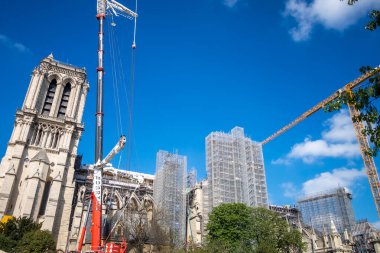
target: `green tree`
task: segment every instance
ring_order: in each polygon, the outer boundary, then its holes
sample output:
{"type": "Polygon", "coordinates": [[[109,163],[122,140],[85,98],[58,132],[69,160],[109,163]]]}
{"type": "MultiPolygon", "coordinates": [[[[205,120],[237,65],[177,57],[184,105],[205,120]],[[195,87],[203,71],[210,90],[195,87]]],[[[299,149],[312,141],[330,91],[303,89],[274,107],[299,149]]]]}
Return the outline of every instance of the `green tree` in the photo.
{"type": "Polygon", "coordinates": [[[21,217],[17,218],[12,218],[4,222],[0,222],[0,249],[10,253],[17,252],[49,252],[45,250],[55,249],[50,247],[52,241],[55,246],[54,240],[50,234],[46,235],[47,231],[40,231],[42,224],[33,221],[33,219],[26,217],[21,217]],[[32,248],[25,248],[23,245],[26,244],[30,244],[32,248]],[[41,248],[37,245],[42,245],[43,249],[40,251],[36,250],[41,248]],[[35,241],[31,243],[31,237],[35,241]],[[36,251],[31,250],[35,247],[36,251]]]}
{"type": "Polygon", "coordinates": [[[218,246],[225,248],[227,252],[238,252],[238,249],[247,250],[250,246],[252,235],[252,210],[244,204],[240,203],[224,203],[213,209],[209,216],[209,222],[207,225],[209,245],[213,247],[218,246]]]}
{"type": "Polygon", "coordinates": [[[208,232],[208,244],[206,248],[209,252],[242,252],[246,253],[250,252],[259,253],[278,253],[301,252],[305,246],[302,241],[302,236],[300,232],[291,228],[278,214],[264,208],[252,208],[240,203],[223,204],[213,209],[209,217],[209,222],[207,226],[208,232]]]}
{"type": "Polygon", "coordinates": [[[3,234],[0,234],[0,249],[6,252],[14,252],[15,248],[17,244],[17,241],[11,239],[3,234]]]}
{"type": "MultiPolygon", "coordinates": [[[[372,144],[369,150],[365,151],[372,156],[376,156],[380,148],[380,116],[375,103],[380,96],[380,75],[379,72],[369,78],[368,84],[353,91],[343,91],[340,96],[326,105],[324,109],[325,111],[330,112],[341,109],[342,105],[352,104],[359,113],[360,114],[352,117],[353,122],[360,122],[364,123],[364,128],[361,134],[368,136],[371,144],[372,144]]],[[[372,10],[369,14],[370,20],[365,27],[367,30],[374,31],[380,26],[380,11],[376,10],[372,10]]],[[[360,72],[365,73],[373,71],[375,70],[371,66],[360,67],[360,72]]],[[[358,0],[351,1],[349,0],[349,4],[352,4],[358,0]]]]}
{"type": "Polygon", "coordinates": [[[33,219],[28,217],[18,217],[20,218],[16,218],[10,219],[4,223],[0,222],[0,233],[9,238],[17,241],[21,239],[25,233],[35,230],[37,230],[41,228],[42,224],[33,221],[33,219]]]}
{"type": "Polygon", "coordinates": [[[252,218],[253,228],[252,235],[255,252],[259,253],[292,252],[300,252],[305,246],[302,240],[302,236],[300,232],[290,227],[285,220],[281,218],[278,214],[265,208],[259,207],[252,209],[252,218]]]}
{"type": "Polygon", "coordinates": [[[46,230],[35,230],[27,233],[26,233],[18,243],[16,248],[16,252],[21,253],[30,253],[55,252],[55,242],[50,232],[46,230]]]}

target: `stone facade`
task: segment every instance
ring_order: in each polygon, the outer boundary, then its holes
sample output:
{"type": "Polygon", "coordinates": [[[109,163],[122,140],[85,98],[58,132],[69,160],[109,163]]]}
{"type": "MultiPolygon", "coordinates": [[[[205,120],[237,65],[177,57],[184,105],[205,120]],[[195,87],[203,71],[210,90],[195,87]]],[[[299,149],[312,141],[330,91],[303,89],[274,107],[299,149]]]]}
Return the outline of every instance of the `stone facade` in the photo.
{"type": "Polygon", "coordinates": [[[74,164],[76,159],[79,140],[84,128],[82,117],[86,98],[89,87],[87,82],[85,69],[76,67],[58,62],[51,55],[41,61],[38,67],[34,69],[25,99],[22,108],[16,112],[14,128],[7,146],[6,152],[0,164],[0,216],[11,215],[16,217],[23,216],[30,217],[39,222],[43,222],[42,229],[50,230],[57,241],[57,249],[64,252],[68,236],[71,209],[75,185],[74,178],[74,164]]]}
{"type": "Polygon", "coordinates": [[[204,195],[203,186],[202,182],[197,184],[192,188],[190,190],[187,194],[187,230],[186,235],[187,241],[187,245],[193,247],[201,247],[204,240],[205,234],[204,227],[203,210],[203,206],[204,202],[203,199],[204,195]]]}
{"type": "MultiPolygon", "coordinates": [[[[103,212],[103,239],[107,238],[114,242],[120,242],[124,239],[129,240],[129,235],[130,231],[123,229],[132,225],[124,225],[130,221],[131,215],[137,215],[133,212],[138,210],[142,210],[146,211],[146,217],[149,222],[152,218],[153,209],[155,206],[153,199],[153,189],[154,175],[116,169],[111,167],[104,168],[103,177],[103,194],[102,198],[103,204],[102,208],[103,212]],[[135,211],[127,211],[128,207],[130,207],[135,211]],[[143,179],[142,183],[138,182],[139,177],[143,179]],[[120,217],[124,214],[124,218],[120,217]]],[[[69,239],[69,243],[68,248],[70,252],[75,251],[78,246],[78,241],[80,237],[81,229],[84,226],[92,187],[93,173],[91,166],[82,165],[76,170],[75,177],[76,187],[75,191],[76,195],[73,204],[74,208],[72,218],[72,224],[69,239]]],[[[90,249],[91,237],[91,212],[86,227],[86,235],[83,250],[90,249]]]]}
{"type": "Polygon", "coordinates": [[[359,220],[355,225],[353,230],[352,233],[352,237],[354,244],[354,248],[356,253],[364,253],[371,252],[380,253],[380,232],[371,224],[366,220],[359,220]]]}

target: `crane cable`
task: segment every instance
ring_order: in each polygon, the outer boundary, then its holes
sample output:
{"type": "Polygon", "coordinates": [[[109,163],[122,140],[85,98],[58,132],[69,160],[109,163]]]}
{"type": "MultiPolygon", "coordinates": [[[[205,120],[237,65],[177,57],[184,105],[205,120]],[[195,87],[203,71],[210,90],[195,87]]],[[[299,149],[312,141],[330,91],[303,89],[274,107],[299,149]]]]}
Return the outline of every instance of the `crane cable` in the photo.
{"type": "MultiPolygon", "coordinates": [[[[132,145],[134,145],[134,149],[137,155],[136,143],[134,138],[133,127],[133,115],[134,109],[135,77],[136,55],[136,43],[137,21],[137,17],[135,17],[134,20],[134,24],[133,39],[131,57],[130,79],[130,91],[131,95],[130,104],[130,110],[129,129],[128,134],[129,140],[127,154],[127,169],[130,169],[132,145]]],[[[138,0],[135,0],[135,13],[137,13],[138,9],[138,0]]]]}
{"type": "MultiPolygon", "coordinates": [[[[119,79],[117,75],[118,71],[116,61],[121,59],[117,55],[115,48],[117,44],[115,42],[115,35],[112,23],[113,23],[113,19],[111,24],[108,20],[107,24],[109,29],[109,34],[108,38],[110,47],[110,55],[112,74],[112,80],[115,111],[116,122],[117,132],[120,136],[123,132],[123,126],[122,122],[123,122],[120,103],[119,88],[119,79]]],[[[108,199],[106,203],[106,219],[108,219],[110,208],[111,210],[112,203],[115,197],[115,184],[112,187],[111,193],[107,194],[106,198],[108,199]]],[[[122,151],[119,155],[118,169],[120,165],[122,158],[122,151]]],[[[117,175],[113,175],[113,180],[117,181],[119,175],[115,174],[117,175]]],[[[106,221],[103,226],[103,230],[106,225],[106,221]]]]}
{"type": "MultiPolygon", "coordinates": [[[[135,17],[135,22],[134,39],[132,45],[131,65],[130,70],[130,88],[128,93],[127,84],[123,69],[124,69],[123,62],[120,60],[122,59],[119,45],[118,41],[117,36],[113,36],[114,44],[113,43],[116,56],[116,60],[115,67],[119,69],[118,73],[120,73],[121,84],[122,84],[126,101],[128,113],[129,122],[128,127],[128,149],[123,151],[127,153],[126,158],[127,159],[126,166],[126,170],[130,169],[130,161],[132,145],[135,141],[133,137],[133,114],[134,96],[135,76],[136,54],[136,27],[137,22],[135,17]]],[[[136,1],[137,6],[137,0],[136,1]]]]}
{"type": "MultiPolygon", "coordinates": [[[[114,62],[118,59],[120,62],[120,55],[119,53],[116,57],[115,54],[115,48],[118,44],[115,41],[114,28],[113,30],[114,24],[113,26],[114,22],[112,17],[112,23],[108,22],[108,26],[110,31],[110,36],[108,36],[110,45],[111,57],[112,55],[111,62],[113,71],[113,75],[112,75],[114,90],[114,94],[116,113],[116,117],[118,133],[119,136],[123,134],[124,130],[123,129],[123,120],[121,110],[119,91],[119,85],[117,76],[117,72],[121,72],[122,73],[123,72],[121,68],[117,71],[117,64],[114,62]]],[[[120,169],[120,167],[122,159],[122,152],[120,152],[119,156],[119,160],[117,168],[120,169]]],[[[124,81],[123,75],[122,78],[121,83],[125,82],[124,81]]],[[[126,98],[127,102],[128,104],[128,98],[126,98]]]]}
{"type": "MultiPolygon", "coordinates": [[[[113,26],[114,28],[113,17],[112,19],[112,24],[108,21],[108,25],[110,33],[109,40],[111,55],[111,63],[113,76],[112,80],[114,93],[114,97],[116,121],[117,128],[119,135],[123,132],[123,122],[121,110],[119,91],[119,79],[121,79],[121,85],[123,86],[124,90],[128,113],[129,119],[128,135],[129,137],[129,146],[127,156],[127,169],[131,168],[130,167],[130,158],[132,142],[136,145],[132,134],[133,124],[133,112],[134,96],[135,74],[136,55],[135,51],[136,47],[136,34],[137,22],[135,17],[134,23],[133,42],[132,46],[132,50],[130,75],[130,99],[126,88],[127,84],[124,74],[123,67],[119,44],[116,35],[115,37],[113,26]]],[[[115,193],[115,188],[113,185],[110,202],[112,206],[112,201],[114,197],[115,193]]],[[[122,151],[119,157],[119,161],[118,168],[120,168],[122,157],[122,151]]],[[[107,241],[111,235],[114,228],[112,228],[107,237],[106,240],[107,241]]],[[[137,188],[136,186],[133,192],[136,192],[137,188]]],[[[136,1],[136,13],[137,11],[137,0],[136,1]]],[[[118,176],[116,175],[116,181],[118,176]]],[[[107,208],[111,208],[108,205],[107,208]]],[[[131,200],[129,199],[127,203],[131,200]]],[[[117,219],[120,220],[120,217],[117,219]]]]}
{"type": "MultiPolygon", "coordinates": [[[[136,38],[137,22],[137,17],[135,17],[134,20],[134,27],[133,40],[132,49],[135,49],[136,47],[136,38]]],[[[138,9],[137,10],[138,4],[138,0],[135,0],[135,13],[137,13],[138,9]]]]}
{"type": "Polygon", "coordinates": [[[117,76],[116,64],[115,59],[119,58],[115,56],[115,50],[114,31],[112,28],[112,24],[111,26],[108,20],[109,33],[108,40],[109,40],[110,48],[110,54],[111,64],[112,74],[113,94],[114,98],[116,123],[117,127],[117,132],[119,136],[121,135],[123,131],[122,124],[122,118],[119,93],[119,89],[118,88],[119,84],[117,76]]]}

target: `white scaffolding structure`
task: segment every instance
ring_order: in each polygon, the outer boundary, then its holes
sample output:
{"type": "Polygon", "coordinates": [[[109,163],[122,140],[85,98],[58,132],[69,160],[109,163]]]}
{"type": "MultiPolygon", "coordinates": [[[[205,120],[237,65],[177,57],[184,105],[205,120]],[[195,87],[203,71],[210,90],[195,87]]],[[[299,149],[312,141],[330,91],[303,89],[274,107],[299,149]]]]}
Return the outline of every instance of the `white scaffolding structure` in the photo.
{"type": "Polygon", "coordinates": [[[164,214],[164,226],[173,233],[172,236],[173,241],[177,246],[181,246],[185,239],[186,221],[186,194],[185,190],[186,184],[187,158],[186,156],[175,154],[160,150],[157,154],[156,163],[156,175],[154,183],[153,197],[158,207],[164,214]]]}
{"type": "Polygon", "coordinates": [[[197,182],[197,173],[196,168],[193,167],[187,174],[186,179],[186,185],[187,191],[188,191],[196,186],[197,182]]]}
{"type": "Polygon", "coordinates": [[[244,203],[250,206],[268,206],[268,201],[266,181],[263,157],[262,148],[260,143],[254,142],[249,138],[244,135],[244,129],[240,127],[234,127],[230,133],[218,132],[212,132],[206,138],[206,167],[208,179],[208,202],[209,210],[204,211],[211,211],[211,208],[223,203],[244,203]]]}
{"type": "Polygon", "coordinates": [[[350,233],[355,224],[355,219],[352,204],[352,195],[345,187],[338,187],[338,188],[329,190],[324,192],[316,193],[305,196],[298,199],[297,204],[298,209],[301,210],[303,222],[322,232],[330,227],[329,224],[333,221],[339,233],[343,234],[346,229],[350,233]]]}

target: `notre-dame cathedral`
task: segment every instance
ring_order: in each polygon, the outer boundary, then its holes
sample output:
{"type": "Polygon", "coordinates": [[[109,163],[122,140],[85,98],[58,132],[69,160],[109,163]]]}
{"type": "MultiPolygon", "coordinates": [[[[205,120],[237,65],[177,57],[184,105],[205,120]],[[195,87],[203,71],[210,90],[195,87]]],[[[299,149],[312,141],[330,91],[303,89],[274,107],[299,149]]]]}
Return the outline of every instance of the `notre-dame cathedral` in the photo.
{"type": "Polygon", "coordinates": [[[9,140],[6,152],[0,164],[0,216],[9,215],[17,217],[22,216],[30,217],[43,224],[42,229],[51,230],[57,242],[57,249],[64,250],[68,239],[71,207],[75,188],[74,175],[74,165],[77,154],[78,143],[83,130],[82,117],[86,98],[89,87],[86,76],[86,70],[54,60],[52,54],[41,61],[38,67],[34,69],[24,102],[21,109],[16,111],[13,131],[9,140]]]}

